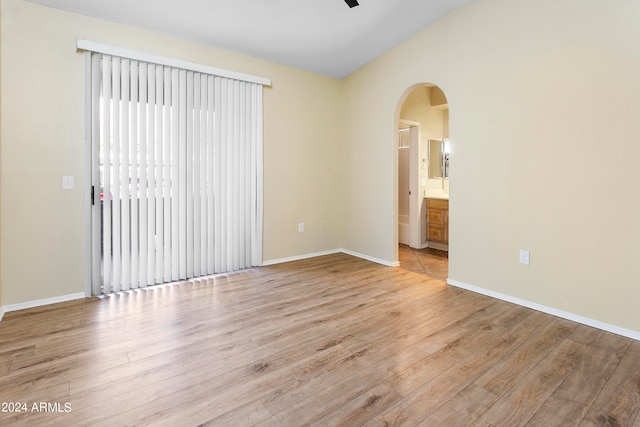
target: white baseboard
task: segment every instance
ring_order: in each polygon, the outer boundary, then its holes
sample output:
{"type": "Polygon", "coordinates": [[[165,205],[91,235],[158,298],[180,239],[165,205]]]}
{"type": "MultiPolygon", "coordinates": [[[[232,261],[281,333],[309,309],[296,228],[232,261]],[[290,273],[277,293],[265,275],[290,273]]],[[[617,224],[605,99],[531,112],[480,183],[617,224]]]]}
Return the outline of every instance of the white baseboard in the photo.
{"type": "Polygon", "coordinates": [[[85,298],[86,297],[85,293],[75,293],[77,294],[72,294],[56,297],[32,301],[4,306],[1,310],[2,313],[26,309],[62,302],[85,298]]]}
{"type": "Polygon", "coordinates": [[[341,249],[335,249],[331,250],[300,255],[296,256],[265,261],[261,265],[266,266],[295,261],[316,257],[321,256],[333,254],[341,252],[341,249]]]}
{"type": "Polygon", "coordinates": [[[400,266],[399,261],[393,262],[391,262],[377,258],[366,255],[360,253],[345,249],[341,249],[340,251],[346,254],[360,258],[380,264],[387,266],[394,267],[400,266]]]}
{"type": "Polygon", "coordinates": [[[320,252],[305,254],[297,256],[266,261],[263,262],[263,266],[273,265],[282,263],[300,260],[327,255],[338,253],[343,253],[367,260],[380,264],[394,267],[399,266],[399,262],[391,262],[352,251],[346,249],[340,248],[341,249],[336,249],[320,252]]]}
{"type": "Polygon", "coordinates": [[[5,313],[5,311],[3,307],[0,307],[0,321],[1,321],[5,313]]]}
{"type": "Polygon", "coordinates": [[[438,250],[447,251],[447,253],[449,249],[449,245],[447,244],[435,242],[427,242],[427,247],[430,248],[438,250]]]}
{"type": "Polygon", "coordinates": [[[614,325],[592,319],[572,313],[539,304],[511,296],[497,292],[449,279],[447,279],[447,283],[453,286],[461,288],[522,306],[559,317],[609,332],[632,339],[640,341],[640,332],[627,329],[614,325]]]}

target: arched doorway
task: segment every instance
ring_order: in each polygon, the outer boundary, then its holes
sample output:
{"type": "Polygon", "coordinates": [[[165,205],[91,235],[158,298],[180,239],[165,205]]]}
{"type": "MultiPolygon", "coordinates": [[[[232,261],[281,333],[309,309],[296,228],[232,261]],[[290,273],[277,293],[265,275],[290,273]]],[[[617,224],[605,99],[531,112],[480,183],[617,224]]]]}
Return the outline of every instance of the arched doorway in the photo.
{"type": "Polygon", "coordinates": [[[401,267],[426,274],[445,281],[448,275],[448,237],[449,233],[448,212],[449,188],[449,108],[445,93],[435,84],[423,83],[407,89],[400,99],[397,107],[395,148],[398,152],[396,156],[397,185],[394,189],[397,201],[398,247],[398,257],[401,267]],[[414,139],[407,139],[409,134],[414,134],[414,139]],[[407,230],[411,230],[410,235],[406,236],[407,230]]]}

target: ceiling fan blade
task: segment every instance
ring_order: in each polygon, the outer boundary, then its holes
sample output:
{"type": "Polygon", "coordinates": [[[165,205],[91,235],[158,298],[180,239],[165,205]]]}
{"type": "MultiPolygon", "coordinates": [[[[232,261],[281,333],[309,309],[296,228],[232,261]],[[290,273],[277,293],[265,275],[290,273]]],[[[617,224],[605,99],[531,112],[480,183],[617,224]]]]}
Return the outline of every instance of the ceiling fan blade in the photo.
{"type": "Polygon", "coordinates": [[[359,5],[358,1],[356,0],[345,0],[346,4],[351,8],[352,8],[359,5]]]}

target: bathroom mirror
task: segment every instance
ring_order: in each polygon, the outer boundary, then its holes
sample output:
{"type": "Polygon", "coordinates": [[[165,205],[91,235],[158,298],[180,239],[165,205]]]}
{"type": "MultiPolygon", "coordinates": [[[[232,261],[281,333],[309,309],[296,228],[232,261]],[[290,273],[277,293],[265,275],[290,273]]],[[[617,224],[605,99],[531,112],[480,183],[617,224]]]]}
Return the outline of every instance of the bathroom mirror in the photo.
{"type": "Polygon", "coordinates": [[[448,142],[446,139],[444,141],[440,140],[429,140],[429,178],[447,178],[449,175],[449,165],[448,142]]]}

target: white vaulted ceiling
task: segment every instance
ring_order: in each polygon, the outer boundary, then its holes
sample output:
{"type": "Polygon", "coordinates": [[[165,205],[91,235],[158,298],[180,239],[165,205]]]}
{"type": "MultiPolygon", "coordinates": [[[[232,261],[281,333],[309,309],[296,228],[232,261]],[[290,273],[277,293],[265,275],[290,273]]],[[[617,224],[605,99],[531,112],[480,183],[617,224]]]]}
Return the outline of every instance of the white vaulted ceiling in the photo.
{"type": "Polygon", "coordinates": [[[28,0],[34,3],[165,34],[338,78],[343,78],[452,10],[475,0],[359,0],[360,5],[350,9],[344,0],[28,0]]]}

